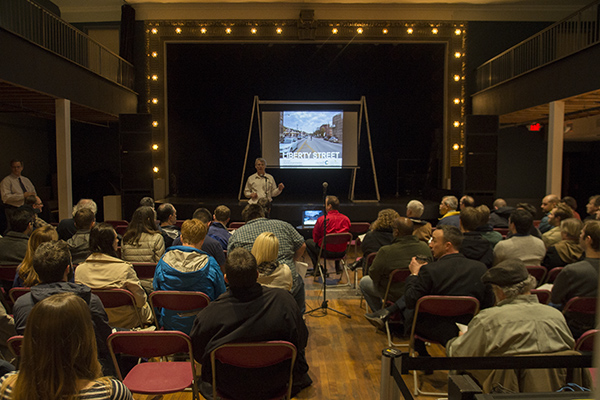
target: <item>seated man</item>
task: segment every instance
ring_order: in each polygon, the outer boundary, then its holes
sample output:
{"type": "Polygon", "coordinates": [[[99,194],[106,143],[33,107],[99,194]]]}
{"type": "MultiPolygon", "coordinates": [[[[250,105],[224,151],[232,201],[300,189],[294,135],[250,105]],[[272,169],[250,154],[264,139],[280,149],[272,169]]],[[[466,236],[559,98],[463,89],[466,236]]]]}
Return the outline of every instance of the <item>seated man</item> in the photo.
{"type": "MultiPolygon", "coordinates": [[[[580,243],[585,253],[585,259],[568,265],[558,274],[553,285],[551,301],[555,304],[565,305],[567,301],[574,297],[596,297],[598,288],[598,276],[600,268],[600,221],[593,221],[588,221],[584,224],[580,238],[580,243]]],[[[575,338],[577,338],[587,330],[595,327],[595,316],[591,315],[575,313],[568,313],[566,316],[569,327],[575,338]]]]}
{"type": "Polygon", "coordinates": [[[480,218],[477,227],[475,231],[479,233],[481,237],[485,239],[489,242],[493,249],[497,243],[504,239],[500,232],[495,231],[489,223],[490,215],[490,209],[485,205],[483,204],[475,208],[476,209],[480,218]]]}
{"type": "Polygon", "coordinates": [[[53,241],[40,244],[33,257],[33,267],[42,282],[32,287],[30,292],[18,298],[13,308],[16,332],[21,335],[24,333],[28,315],[35,304],[42,300],[55,294],[68,292],[76,294],[86,301],[90,309],[95,332],[99,358],[105,373],[113,374],[114,370],[106,343],[108,336],[112,333],[112,329],[108,324],[108,318],[102,303],[98,297],[91,293],[91,289],[85,285],[68,282],[73,277],[73,272],[68,245],[63,241],[53,241]]]}
{"type": "MultiPolygon", "coordinates": [[[[326,205],[327,221],[324,216],[319,217],[313,228],[312,234],[313,238],[306,241],[306,248],[307,252],[310,257],[313,264],[316,277],[318,274],[318,270],[317,266],[319,261],[318,258],[322,242],[326,234],[349,232],[351,223],[349,218],[338,211],[340,203],[338,197],[330,195],[326,197],[326,205]]],[[[330,257],[338,257],[343,256],[346,246],[342,244],[340,245],[332,245],[326,243],[326,247],[323,251],[323,256],[330,257]]]]}
{"type": "Polygon", "coordinates": [[[478,208],[468,207],[461,211],[459,219],[461,232],[463,232],[463,240],[460,251],[467,258],[483,262],[489,269],[492,265],[493,261],[493,249],[491,244],[487,239],[482,236],[482,232],[476,231],[482,219],[478,208]]]}
{"type": "Polygon", "coordinates": [[[585,221],[590,220],[600,220],[600,195],[594,195],[589,198],[589,202],[586,206],[586,211],[588,215],[589,216],[585,218],[585,221]]]}
{"type": "Polygon", "coordinates": [[[219,242],[224,250],[227,250],[228,243],[231,236],[231,234],[226,227],[230,219],[231,210],[225,205],[219,205],[214,211],[213,216],[213,220],[210,224],[208,228],[208,235],[219,242]]]}
{"type": "Polygon", "coordinates": [[[564,220],[569,218],[573,218],[573,214],[572,210],[568,205],[559,203],[548,215],[548,222],[551,227],[551,229],[542,234],[542,239],[546,247],[547,248],[559,242],[561,239],[560,222],[564,220]]]}
{"type": "Polygon", "coordinates": [[[28,244],[29,236],[33,230],[33,216],[31,212],[25,209],[15,209],[10,213],[9,218],[10,230],[4,236],[0,238],[0,265],[17,265],[21,263],[26,253],[28,244]]]}
{"type": "Polygon", "coordinates": [[[498,198],[493,202],[493,206],[494,210],[490,213],[489,224],[494,228],[508,228],[508,219],[510,215],[515,209],[514,207],[509,207],[504,199],[498,198]]]}
{"type": "Polygon", "coordinates": [[[437,223],[437,227],[441,227],[443,225],[450,225],[459,228],[459,217],[460,211],[457,211],[458,205],[458,199],[454,196],[444,196],[441,201],[439,207],[439,212],[442,216],[437,223]]]}
{"type": "Polygon", "coordinates": [[[67,242],[70,248],[73,263],[78,264],[84,262],[91,253],[89,246],[90,231],[95,223],[95,216],[92,210],[88,208],[82,208],[75,213],[74,220],[77,231],[67,242]]]}
{"type": "MultiPolygon", "coordinates": [[[[405,217],[396,217],[392,222],[393,236],[394,238],[392,244],[381,247],[378,252],[369,270],[369,275],[363,277],[360,282],[359,287],[372,311],[376,311],[380,309],[382,304],[382,299],[386,291],[389,279],[389,274],[396,269],[403,269],[407,270],[412,257],[421,256],[431,259],[432,255],[428,245],[418,239],[413,234],[414,227],[412,221],[405,217]]],[[[397,301],[404,293],[404,282],[399,282],[390,287],[390,298],[385,300],[397,301]]]]}
{"type": "MultiPolygon", "coordinates": [[[[184,221],[181,231],[182,246],[172,246],[161,258],[156,267],[153,285],[155,290],[197,291],[206,294],[212,302],[225,291],[225,284],[221,270],[215,259],[201,250],[207,231],[206,225],[198,219],[184,221]]],[[[183,316],[174,311],[162,309],[160,314],[161,324],[168,330],[179,330],[189,334],[196,314],[183,316]]]]}
{"type": "Polygon", "coordinates": [[[460,209],[461,213],[465,208],[471,207],[475,207],[475,201],[473,197],[468,195],[463,195],[465,196],[462,196],[459,202],[460,209]]]}
{"type": "Polygon", "coordinates": [[[514,235],[498,243],[494,248],[494,266],[503,261],[510,258],[516,258],[522,261],[527,265],[532,266],[540,266],[546,252],[546,248],[542,240],[533,236],[529,233],[533,224],[533,217],[529,212],[521,209],[516,209],[511,215],[509,219],[509,231],[514,235]]]}
{"type": "MultiPolygon", "coordinates": [[[[209,236],[205,236],[202,245],[201,250],[205,252],[216,260],[222,271],[224,267],[225,261],[225,255],[222,247],[219,241],[209,236]]],[[[203,222],[207,227],[211,221],[212,216],[209,210],[205,208],[199,208],[194,211],[192,219],[198,220],[203,222]]],[[[180,246],[182,242],[181,236],[172,241],[172,246],[180,246]]]]}
{"type": "Polygon", "coordinates": [[[413,223],[414,227],[413,235],[417,237],[418,239],[427,243],[431,239],[432,227],[431,223],[420,219],[424,212],[424,205],[420,201],[416,200],[411,200],[407,205],[406,217],[411,219],[413,223]]]}
{"type": "Polygon", "coordinates": [[[169,249],[168,248],[173,245],[174,240],[179,237],[180,233],[180,228],[176,225],[177,217],[177,212],[175,208],[172,204],[168,203],[162,203],[156,210],[159,223],[159,230],[163,237],[165,244],[165,248],[169,249]]]}
{"type": "Polygon", "coordinates": [[[539,224],[538,228],[542,234],[546,232],[552,228],[552,225],[549,224],[549,215],[551,211],[555,208],[560,201],[559,196],[553,194],[549,194],[542,199],[541,209],[545,213],[539,224]]]}
{"type": "MultiPolygon", "coordinates": [[[[210,393],[212,399],[212,373],[210,365],[210,353],[221,345],[233,342],[248,342],[279,340],[288,341],[296,346],[297,356],[293,371],[293,380],[292,397],[313,382],[308,375],[308,367],[304,354],[308,338],[308,331],[298,307],[290,293],[282,289],[264,287],[257,283],[258,271],[255,257],[244,248],[236,248],[229,253],[225,267],[225,279],[229,286],[228,291],[197,314],[191,334],[195,360],[202,364],[201,381],[199,388],[203,395],[210,393]]],[[[239,398],[244,398],[245,389],[242,376],[235,376],[227,381],[240,381],[239,385],[228,388],[239,398]]],[[[269,398],[266,393],[262,395],[253,393],[258,398],[269,398]]],[[[264,376],[266,383],[270,377],[264,376]]]]}
{"type": "MultiPolygon", "coordinates": [[[[553,353],[573,349],[574,341],[562,313],[554,308],[539,303],[536,295],[529,292],[536,287],[536,279],[529,275],[524,263],[516,259],[509,259],[488,270],[481,278],[482,282],[492,285],[497,301],[496,306],[482,310],[469,323],[467,332],[449,341],[446,347],[448,357],[468,357],[503,356],[523,354],[553,353]]],[[[477,371],[476,376],[482,384],[490,371],[477,371]]],[[[557,389],[548,388],[548,391],[557,389]]]]}
{"type": "Polygon", "coordinates": [[[20,208],[26,208],[32,212],[33,216],[33,228],[34,230],[40,227],[50,225],[39,216],[42,211],[43,203],[39,196],[35,195],[30,195],[25,198],[24,205],[20,208]]]}
{"type": "MultiPolygon", "coordinates": [[[[72,237],[76,233],[77,229],[75,226],[73,218],[60,220],[57,230],[60,239],[65,240],[65,241],[72,237]]],[[[88,199],[82,198],[78,202],[73,208],[72,213],[73,217],[80,209],[87,208],[91,209],[95,216],[97,212],[97,205],[92,199],[88,199]]]]}

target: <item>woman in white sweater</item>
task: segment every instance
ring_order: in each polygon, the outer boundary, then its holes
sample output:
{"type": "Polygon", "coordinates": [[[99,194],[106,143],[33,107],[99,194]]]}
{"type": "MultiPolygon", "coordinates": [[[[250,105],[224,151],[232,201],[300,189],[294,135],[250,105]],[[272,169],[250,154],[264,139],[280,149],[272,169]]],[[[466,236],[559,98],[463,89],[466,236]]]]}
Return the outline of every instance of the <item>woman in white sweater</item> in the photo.
{"type": "Polygon", "coordinates": [[[154,209],[147,206],[141,206],[134,213],[130,224],[123,237],[122,246],[122,258],[127,261],[134,262],[158,262],[160,258],[165,252],[165,245],[163,237],[159,232],[156,226],[156,218],[154,209]]]}
{"type": "Polygon", "coordinates": [[[281,288],[290,291],[293,285],[293,279],[291,271],[288,265],[279,263],[277,259],[279,248],[279,242],[276,236],[271,232],[264,232],[257,237],[253,245],[251,252],[256,259],[259,273],[258,281],[262,286],[281,288]]]}

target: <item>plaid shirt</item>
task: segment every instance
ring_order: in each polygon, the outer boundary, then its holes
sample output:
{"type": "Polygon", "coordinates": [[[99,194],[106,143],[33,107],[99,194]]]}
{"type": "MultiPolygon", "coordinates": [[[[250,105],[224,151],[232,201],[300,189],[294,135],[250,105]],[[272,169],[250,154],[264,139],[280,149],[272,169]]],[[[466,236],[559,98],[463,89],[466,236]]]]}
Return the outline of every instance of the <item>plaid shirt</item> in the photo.
{"type": "Polygon", "coordinates": [[[295,252],[304,244],[304,238],[292,225],[284,221],[274,219],[258,218],[248,222],[234,232],[229,241],[228,248],[229,253],[235,248],[242,247],[250,251],[256,238],[263,232],[272,232],[279,239],[279,249],[277,261],[290,267],[294,281],[294,288],[297,284],[297,280],[300,279],[295,269],[294,256],[295,252]]]}

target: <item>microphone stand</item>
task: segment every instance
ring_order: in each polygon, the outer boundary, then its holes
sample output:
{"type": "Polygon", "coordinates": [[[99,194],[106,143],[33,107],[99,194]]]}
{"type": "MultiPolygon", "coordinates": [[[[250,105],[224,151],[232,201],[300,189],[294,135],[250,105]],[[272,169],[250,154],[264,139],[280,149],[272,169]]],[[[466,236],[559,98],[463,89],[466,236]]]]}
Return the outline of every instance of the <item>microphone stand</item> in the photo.
{"type": "Polygon", "coordinates": [[[327,209],[326,198],[327,186],[325,183],[323,186],[323,204],[324,210],[323,233],[323,240],[322,240],[317,259],[317,266],[314,268],[318,268],[321,276],[323,288],[323,300],[320,306],[304,313],[307,314],[311,314],[318,310],[323,310],[324,315],[327,315],[327,310],[333,311],[348,318],[351,318],[351,316],[338,310],[332,308],[328,306],[327,293],[327,287],[326,276],[327,266],[326,259],[322,266],[320,262],[323,251],[326,247],[327,223],[327,209]]]}

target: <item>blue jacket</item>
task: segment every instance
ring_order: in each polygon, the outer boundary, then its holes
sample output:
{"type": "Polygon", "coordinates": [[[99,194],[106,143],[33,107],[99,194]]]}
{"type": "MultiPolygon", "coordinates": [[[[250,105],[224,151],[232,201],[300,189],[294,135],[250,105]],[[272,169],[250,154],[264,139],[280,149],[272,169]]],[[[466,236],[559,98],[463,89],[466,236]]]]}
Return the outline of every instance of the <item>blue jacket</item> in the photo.
{"type": "MultiPolygon", "coordinates": [[[[160,259],[156,268],[153,284],[155,290],[197,291],[205,293],[212,301],[225,292],[226,288],[223,275],[216,260],[205,252],[192,247],[184,246],[172,246],[160,259]]],[[[179,315],[177,311],[173,311],[162,309],[159,316],[160,324],[169,330],[179,330],[189,335],[196,314],[183,316],[179,315]]]]}

